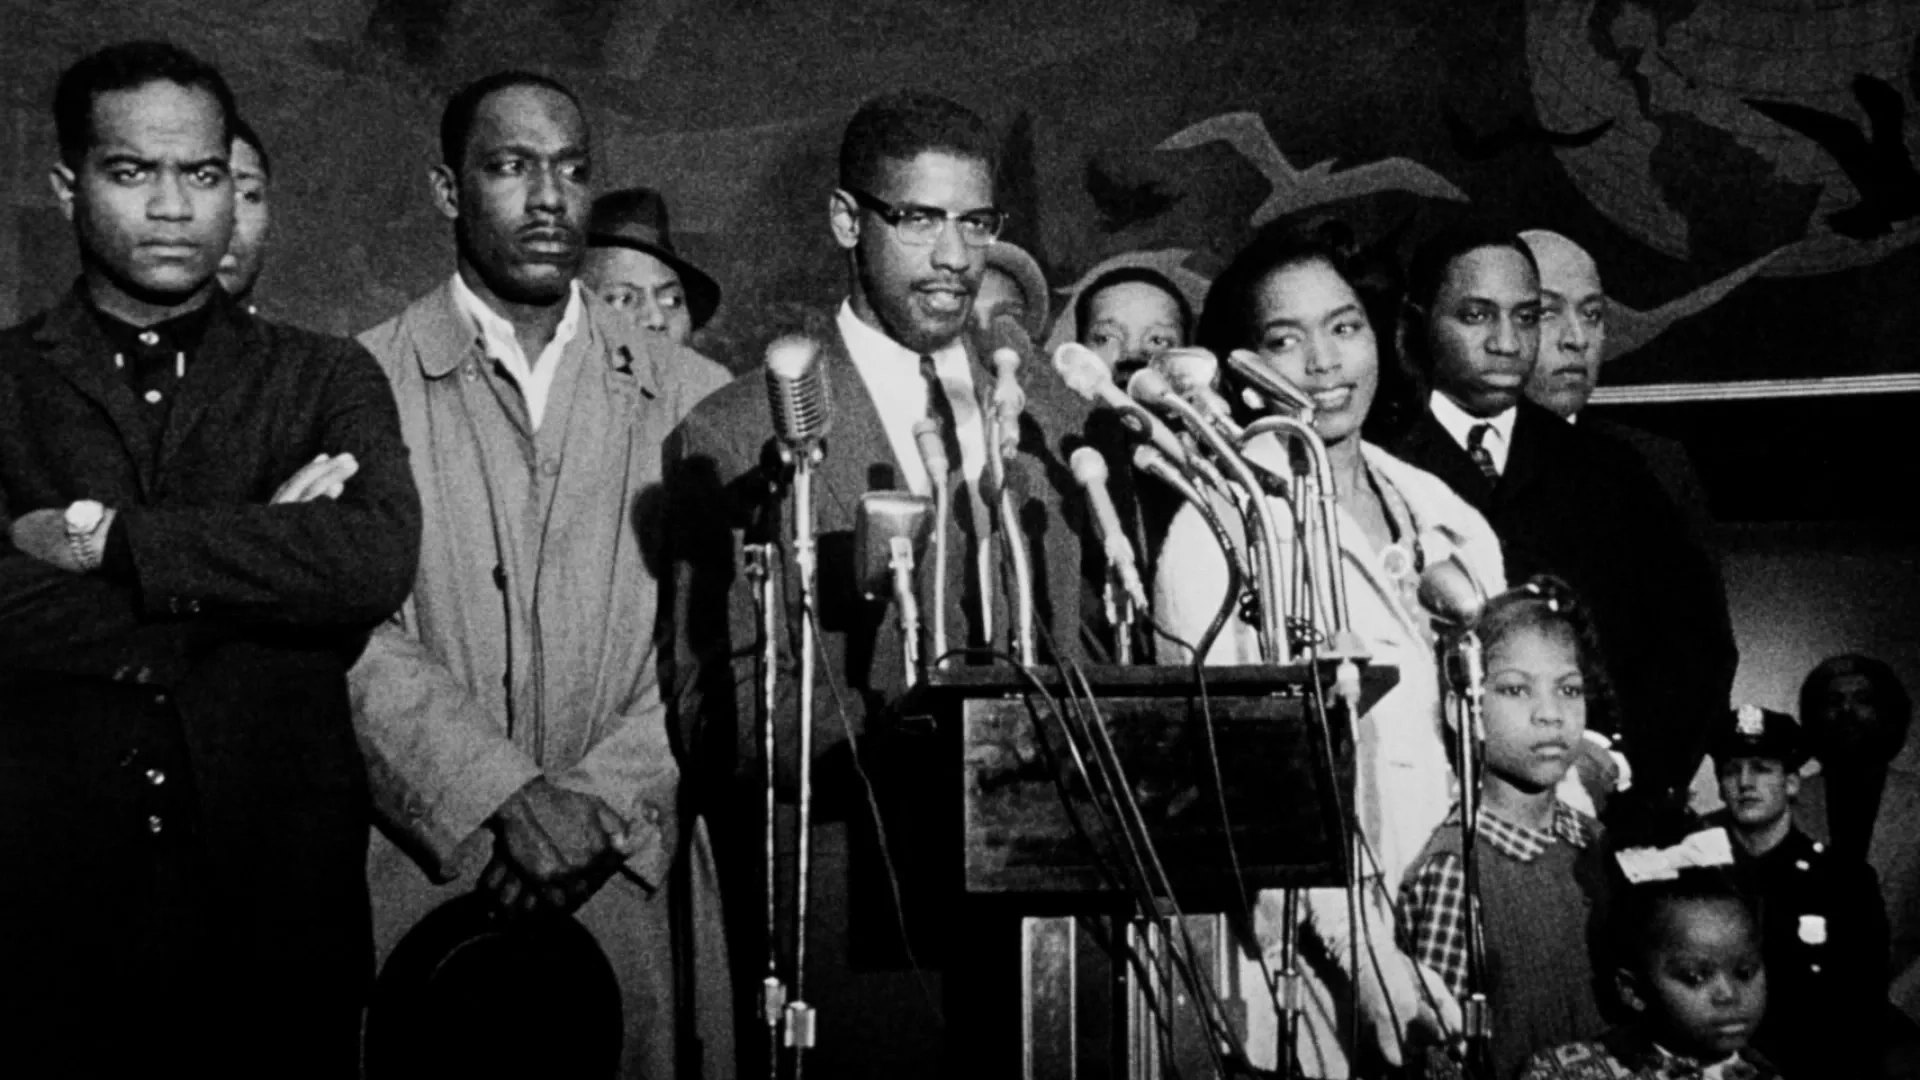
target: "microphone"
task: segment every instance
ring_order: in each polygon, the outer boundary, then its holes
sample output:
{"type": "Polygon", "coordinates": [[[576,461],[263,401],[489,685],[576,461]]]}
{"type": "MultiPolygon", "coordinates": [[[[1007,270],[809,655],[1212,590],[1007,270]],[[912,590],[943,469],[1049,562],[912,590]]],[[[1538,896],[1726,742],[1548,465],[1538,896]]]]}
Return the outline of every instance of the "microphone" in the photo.
{"type": "MultiPolygon", "coordinates": [[[[1002,461],[1011,459],[1017,452],[1020,427],[1019,421],[1026,404],[1026,396],[1017,375],[1025,358],[1035,353],[1033,342],[1022,323],[1011,314],[999,314],[992,320],[988,332],[989,356],[996,378],[989,400],[987,412],[995,418],[999,439],[999,457],[1002,461]]],[[[996,475],[996,483],[1004,479],[996,475]]]]}
{"type": "Polygon", "coordinates": [[[1250,391],[1262,400],[1248,400],[1249,405],[1257,408],[1264,406],[1286,413],[1299,415],[1304,422],[1311,424],[1316,408],[1310,396],[1303,390],[1267,365],[1257,353],[1243,349],[1230,351],[1226,362],[1231,369],[1250,385],[1250,391]]]}
{"type": "Polygon", "coordinates": [[[1215,390],[1220,363],[1210,351],[1196,347],[1181,347],[1159,354],[1150,365],[1159,370],[1176,391],[1191,402],[1230,439],[1240,442],[1245,432],[1233,418],[1230,406],[1215,390]]]}
{"type": "Polygon", "coordinates": [[[802,335],[788,335],[775,340],[765,351],[765,367],[769,404],[775,434],[782,447],[783,457],[793,461],[802,456],[817,457],[822,444],[832,425],[831,395],[817,341],[802,335]]]}
{"type": "Polygon", "coordinates": [[[1104,457],[1095,448],[1083,446],[1070,453],[1069,464],[1072,475],[1086,493],[1109,565],[1127,595],[1138,608],[1145,609],[1149,604],[1139,575],[1134,551],[1127,537],[1107,487],[1109,471],[1104,457]]]}
{"type": "Polygon", "coordinates": [[[919,637],[919,613],[913,575],[916,553],[926,542],[932,499],[895,490],[863,493],[857,506],[854,539],[854,567],[862,594],[870,601],[884,600],[889,594],[899,606],[903,656],[907,686],[918,683],[920,672],[919,637]]]}
{"type": "Polygon", "coordinates": [[[1477,618],[1487,602],[1484,590],[1457,556],[1451,554],[1430,564],[1422,574],[1418,588],[1418,601],[1437,619],[1456,629],[1467,627],[1477,618]]]}
{"type": "Polygon", "coordinates": [[[917,447],[929,477],[934,509],[934,557],[931,644],[935,665],[943,665],[946,661],[948,641],[946,622],[946,570],[948,558],[948,536],[951,517],[950,462],[945,446],[942,427],[938,421],[928,418],[916,423],[912,429],[917,447]]]}
{"type": "Polygon", "coordinates": [[[1078,343],[1069,342],[1060,346],[1053,355],[1054,367],[1072,391],[1097,407],[1112,410],[1132,433],[1146,439],[1171,461],[1198,474],[1207,482],[1224,491],[1224,480],[1209,462],[1191,453],[1167,425],[1113,383],[1111,370],[1101,357],[1078,343]]]}

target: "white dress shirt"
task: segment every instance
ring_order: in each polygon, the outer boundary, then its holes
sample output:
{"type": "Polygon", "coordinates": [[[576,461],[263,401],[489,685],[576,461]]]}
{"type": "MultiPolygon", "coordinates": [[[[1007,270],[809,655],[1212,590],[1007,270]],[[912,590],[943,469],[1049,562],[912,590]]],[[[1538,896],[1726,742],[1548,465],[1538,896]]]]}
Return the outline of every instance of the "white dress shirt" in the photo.
{"type": "Polygon", "coordinates": [[[487,355],[504,366],[522,392],[531,426],[535,431],[539,429],[545,406],[562,354],[577,332],[583,308],[581,287],[577,281],[571,283],[567,308],[550,341],[533,364],[529,365],[512,324],[494,311],[471,290],[456,271],[452,281],[452,293],[456,304],[473,322],[480,332],[487,355]]]}
{"type": "MultiPolygon", "coordinates": [[[[850,358],[873,401],[907,487],[916,494],[929,495],[932,489],[912,431],[916,424],[933,414],[929,406],[928,387],[920,368],[920,356],[860,319],[853,311],[849,302],[843,302],[837,321],[850,358]]],[[[986,462],[983,416],[975,396],[970,363],[963,343],[957,339],[933,354],[935,371],[944,387],[955,418],[963,472],[969,485],[977,483],[986,462]]]]}
{"type": "Polygon", "coordinates": [[[1490,429],[1481,445],[1488,451],[1496,471],[1503,475],[1506,469],[1513,430],[1517,414],[1517,407],[1511,407],[1492,417],[1477,417],[1468,413],[1444,393],[1436,390],[1430,394],[1430,408],[1436,419],[1462,449],[1468,449],[1471,429],[1482,424],[1492,425],[1490,429]]]}

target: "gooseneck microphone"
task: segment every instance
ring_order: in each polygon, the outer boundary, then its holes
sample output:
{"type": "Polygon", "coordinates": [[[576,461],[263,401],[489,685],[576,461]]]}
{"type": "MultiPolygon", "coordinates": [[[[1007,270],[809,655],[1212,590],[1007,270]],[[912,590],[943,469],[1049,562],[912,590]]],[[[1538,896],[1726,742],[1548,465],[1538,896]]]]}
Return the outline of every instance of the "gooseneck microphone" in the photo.
{"type": "Polygon", "coordinates": [[[1069,466],[1073,477],[1086,493],[1100,539],[1111,571],[1130,600],[1139,608],[1147,608],[1148,601],[1143,583],[1139,575],[1135,553],[1119,517],[1108,488],[1109,472],[1105,459],[1097,449],[1083,445],[1069,455],[1069,466]]]}
{"type": "Polygon", "coordinates": [[[1132,434],[1146,440],[1188,475],[1193,476],[1224,493],[1228,490],[1224,479],[1211,462],[1189,450],[1166,424],[1113,383],[1112,370],[1100,356],[1078,343],[1068,342],[1057,348],[1052,359],[1055,370],[1074,393],[1099,408],[1113,411],[1132,434]]]}
{"type": "Polygon", "coordinates": [[[1220,431],[1237,444],[1244,438],[1244,430],[1233,418],[1231,408],[1215,389],[1219,370],[1219,361],[1212,352],[1198,347],[1186,346],[1169,350],[1155,357],[1150,365],[1161,372],[1176,392],[1194,404],[1220,431]]]}
{"type": "Polygon", "coordinates": [[[1262,398],[1264,402],[1249,402],[1257,408],[1262,404],[1283,413],[1299,416],[1306,424],[1311,425],[1316,408],[1310,396],[1302,389],[1275,371],[1254,352],[1242,348],[1229,352],[1226,364],[1262,398]]]}

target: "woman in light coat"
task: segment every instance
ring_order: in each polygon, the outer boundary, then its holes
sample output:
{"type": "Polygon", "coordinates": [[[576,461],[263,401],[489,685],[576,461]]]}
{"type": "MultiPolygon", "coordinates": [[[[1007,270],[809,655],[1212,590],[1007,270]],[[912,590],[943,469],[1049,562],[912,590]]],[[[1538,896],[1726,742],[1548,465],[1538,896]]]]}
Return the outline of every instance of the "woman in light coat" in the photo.
{"type": "MultiPolygon", "coordinates": [[[[1199,325],[1198,343],[1221,356],[1242,348],[1306,393],[1314,403],[1314,427],[1328,448],[1341,542],[1340,566],[1351,610],[1351,625],[1374,664],[1396,667],[1399,681],[1354,726],[1356,790],[1349,795],[1361,838],[1360,980],[1343,970],[1336,981],[1355,984],[1372,1041],[1389,1061],[1397,1061],[1409,1027],[1457,1024],[1454,1006],[1437,977],[1416,967],[1396,945],[1391,905],[1404,869],[1446,815],[1455,792],[1446,750],[1431,620],[1415,598],[1422,568],[1456,555],[1489,596],[1505,587],[1499,544],[1487,522],[1440,480],[1365,442],[1360,431],[1380,385],[1379,340],[1343,251],[1310,235],[1269,230],[1255,239],[1214,283],[1199,325]]],[[[1192,644],[1214,619],[1229,582],[1225,558],[1198,511],[1183,506],[1170,527],[1155,586],[1155,610],[1162,627],[1192,644]]],[[[1309,973],[1298,1053],[1306,1076],[1348,1076],[1354,1033],[1343,1032],[1346,1009],[1327,991],[1325,973],[1309,973]]],[[[1319,888],[1306,894],[1305,927],[1342,969],[1349,966],[1354,928],[1344,890],[1319,888]]],[[[1249,1008],[1248,1052],[1255,1064],[1274,1069],[1278,1031],[1258,959],[1243,957],[1242,981],[1249,1008]]],[[[1259,662],[1255,632],[1237,617],[1230,619],[1205,658],[1211,665],[1259,662]]],[[[1255,923],[1267,970],[1278,971],[1280,894],[1269,890],[1261,896],[1255,923]]],[[[1266,435],[1247,445],[1247,455],[1287,472],[1287,448],[1266,435]]],[[[1222,518],[1235,533],[1235,514],[1223,507],[1222,518]]]]}

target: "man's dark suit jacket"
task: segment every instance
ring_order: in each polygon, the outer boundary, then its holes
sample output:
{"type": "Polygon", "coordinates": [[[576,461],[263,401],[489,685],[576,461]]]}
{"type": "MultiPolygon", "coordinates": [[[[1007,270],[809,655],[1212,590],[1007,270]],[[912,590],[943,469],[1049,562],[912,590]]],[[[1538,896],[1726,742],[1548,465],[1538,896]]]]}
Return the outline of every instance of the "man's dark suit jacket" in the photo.
{"type": "Polygon", "coordinates": [[[205,336],[181,384],[156,456],[139,436],[143,404],[113,369],[112,349],[77,288],[56,308],[0,335],[0,928],[0,1045],[18,1075],[354,1075],[359,1006],[372,964],[364,865],[368,815],[366,784],[349,717],[345,676],[369,630],[405,599],[417,555],[420,513],[390,392],[374,360],[356,345],[257,320],[216,293],[205,336]],[[15,517],[89,497],[116,509],[136,581],[67,573],[11,548],[4,526],[15,517]],[[321,453],[352,452],[360,466],[339,500],[266,506],[278,486],[321,453]]]}
{"type": "Polygon", "coordinates": [[[1397,456],[1442,478],[1490,521],[1502,544],[1508,580],[1517,584],[1541,572],[1558,575],[1574,587],[1593,612],[1617,698],[1614,726],[1624,736],[1638,785],[1651,791],[1685,787],[1702,757],[1707,724],[1725,712],[1737,658],[1726,609],[1710,559],[1690,538],[1675,508],[1646,469],[1625,446],[1590,434],[1523,398],[1519,404],[1506,469],[1497,482],[1489,481],[1429,410],[1391,447],[1397,456]]]}
{"type": "MultiPolygon", "coordinates": [[[[760,757],[755,734],[755,616],[741,561],[741,538],[760,523],[773,462],[765,376],[757,369],[707,398],[675,431],[668,446],[673,643],[665,684],[690,767],[684,772],[712,815],[731,915],[746,907],[744,923],[764,922],[764,908],[742,903],[759,894],[760,757]]],[[[867,491],[908,489],[872,399],[832,321],[816,319],[808,330],[822,346],[835,412],[824,460],[814,473],[821,648],[814,708],[816,820],[847,820],[855,838],[871,827],[864,787],[852,770],[849,732],[857,736],[867,769],[879,786],[934,785],[940,775],[900,776],[898,763],[881,764],[872,745],[905,688],[897,609],[860,598],[852,571],[853,535],[858,497],[867,491]]],[[[914,979],[838,975],[848,944],[845,867],[830,830],[815,841],[815,969],[808,993],[821,1008],[821,1037],[808,1067],[835,1076],[936,1075],[943,1052],[914,979]]],[[[1021,426],[1020,453],[1007,470],[1035,570],[1036,616],[1063,654],[1081,659],[1084,502],[1074,490],[1060,439],[1083,429],[1086,407],[1043,365],[1023,373],[1029,401],[1021,426]]],[[[782,737],[791,748],[797,677],[795,643],[797,580],[789,557],[781,621],[780,716],[782,737]]],[[[966,642],[967,613],[961,607],[969,546],[956,517],[965,489],[955,488],[956,522],[950,535],[947,599],[950,646],[966,642]]],[[[876,907],[859,911],[860,933],[898,944],[895,916],[883,893],[876,907]]],[[[918,851],[910,822],[887,821],[895,858],[957,859],[961,853],[918,851]]],[[[764,941],[735,935],[736,958],[757,985],[764,941]]],[[[931,543],[921,565],[922,623],[931,619],[931,543]]],[[[784,548],[791,543],[790,498],[774,531],[784,548]]],[[[975,357],[975,388],[991,386],[991,376],[975,357]]],[[[1005,604],[995,614],[999,641],[1006,642],[1005,604]]],[[[957,932],[939,925],[917,927],[918,935],[957,932]]],[[[783,760],[783,788],[792,764],[783,760]]]]}

